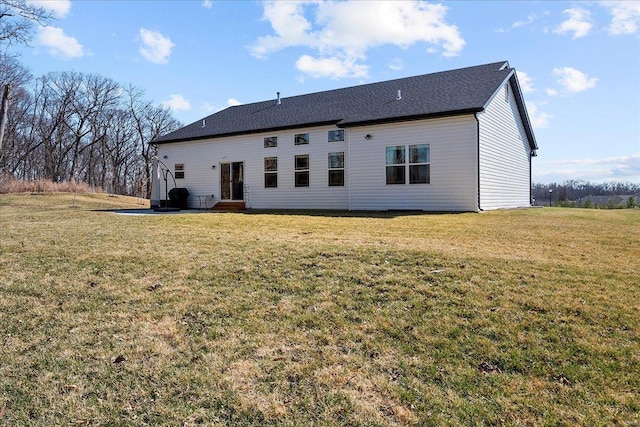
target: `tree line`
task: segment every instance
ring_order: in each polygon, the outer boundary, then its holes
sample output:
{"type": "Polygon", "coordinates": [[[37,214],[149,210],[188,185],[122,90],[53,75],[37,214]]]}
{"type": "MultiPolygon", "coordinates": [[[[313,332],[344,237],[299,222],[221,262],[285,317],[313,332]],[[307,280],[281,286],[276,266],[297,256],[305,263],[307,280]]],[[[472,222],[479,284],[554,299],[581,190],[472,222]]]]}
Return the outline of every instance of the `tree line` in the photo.
{"type": "Polygon", "coordinates": [[[148,196],[150,192],[150,164],[153,150],[148,143],[158,136],[179,128],[181,124],[173,118],[169,109],[157,106],[145,98],[144,91],[130,85],[124,86],[102,75],[73,72],[53,72],[36,78],[14,57],[2,53],[0,57],[0,90],[10,86],[10,99],[3,142],[0,146],[0,172],[21,180],[47,180],[58,182],[75,180],[111,193],[148,196]]]}
{"type": "MultiPolygon", "coordinates": [[[[568,202],[574,202],[592,196],[631,196],[635,199],[640,193],[640,184],[636,184],[627,182],[613,182],[593,183],[588,181],[578,180],[569,180],[559,184],[554,182],[548,184],[534,183],[532,186],[532,196],[538,206],[548,204],[550,200],[553,205],[569,206],[568,202]]],[[[640,202],[640,200],[635,200],[635,203],[640,202]]]]}

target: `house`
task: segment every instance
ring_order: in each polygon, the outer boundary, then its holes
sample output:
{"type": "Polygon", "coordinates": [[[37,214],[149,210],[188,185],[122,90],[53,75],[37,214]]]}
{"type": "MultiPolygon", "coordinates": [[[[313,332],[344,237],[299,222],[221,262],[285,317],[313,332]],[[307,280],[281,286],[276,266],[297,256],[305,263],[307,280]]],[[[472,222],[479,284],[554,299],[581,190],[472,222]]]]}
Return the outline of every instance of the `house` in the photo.
{"type": "Polygon", "coordinates": [[[188,207],[202,206],[204,196],[206,206],[238,206],[259,209],[404,210],[441,211],[477,211],[531,206],[531,161],[538,148],[515,71],[506,61],[483,65],[297,96],[280,98],[228,108],[152,141],[157,150],[158,170],[154,175],[152,205],[156,206],[166,199],[167,186],[187,188],[189,192],[188,207]]]}

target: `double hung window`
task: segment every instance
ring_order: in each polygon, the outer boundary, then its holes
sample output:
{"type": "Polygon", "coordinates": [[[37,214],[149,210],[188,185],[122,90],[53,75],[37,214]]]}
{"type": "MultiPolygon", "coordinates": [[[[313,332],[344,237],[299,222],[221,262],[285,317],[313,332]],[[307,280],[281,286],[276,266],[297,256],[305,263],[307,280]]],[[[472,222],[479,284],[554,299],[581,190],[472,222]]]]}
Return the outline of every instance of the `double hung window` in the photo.
{"type": "Polygon", "coordinates": [[[309,187],[309,173],[310,169],[309,154],[303,155],[296,155],[294,160],[295,160],[294,166],[295,172],[295,187],[309,187]]]}
{"type": "Polygon", "coordinates": [[[174,175],[175,179],[184,179],[185,177],[185,167],[184,163],[180,163],[178,164],[174,164],[174,175]]]}
{"type": "Polygon", "coordinates": [[[277,172],[278,168],[277,161],[277,157],[264,157],[264,184],[265,188],[277,188],[277,172]]]}
{"type": "Polygon", "coordinates": [[[386,148],[386,184],[405,184],[405,178],[406,150],[405,146],[390,146],[386,148]]]}
{"type": "Polygon", "coordinates": [[[328,153],[328,186],[344,186],[344,152],[337,152],[333,153],[328,153]]]}
{"type": "Polygon", "coordinates": [[[413,145],[404,145],[390,146],[386,147],[386,184],[390,185],[395,184],[426,184],[430,183],[430,144],[415,144],[413,145]]]}

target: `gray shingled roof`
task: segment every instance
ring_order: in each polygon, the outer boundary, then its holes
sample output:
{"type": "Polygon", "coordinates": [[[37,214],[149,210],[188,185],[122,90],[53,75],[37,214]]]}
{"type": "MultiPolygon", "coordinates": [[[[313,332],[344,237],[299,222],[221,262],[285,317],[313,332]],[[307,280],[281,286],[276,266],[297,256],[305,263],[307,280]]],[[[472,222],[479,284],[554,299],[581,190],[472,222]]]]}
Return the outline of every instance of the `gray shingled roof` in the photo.
{"type": "Polygon", "coordinates": [[[527,132],[532,150],[537,148],[514,72],[505,61],[483,65],[332,90],[297,96],[281,98],[281,103],[272,100],[230,107],[154,140],[152,143],[166,143],[279,130],[329,124],[344,127],[480,112],[504,82],[510,77],[527,132]],[[396,99],[399,90],[402,98],[396,99]]]}

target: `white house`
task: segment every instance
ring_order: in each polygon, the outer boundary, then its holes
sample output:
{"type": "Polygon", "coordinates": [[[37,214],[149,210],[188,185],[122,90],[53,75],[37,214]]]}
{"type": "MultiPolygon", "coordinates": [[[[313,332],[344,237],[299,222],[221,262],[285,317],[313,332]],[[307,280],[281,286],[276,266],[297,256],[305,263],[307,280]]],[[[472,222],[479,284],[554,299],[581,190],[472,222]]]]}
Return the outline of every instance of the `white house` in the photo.
{"type": "Polygon", "coordinates": [[[490,64],[291,97],[231,107],[154,140],[161,173],[154,174],[152,206],[160,204],[169,188],[180,187],[189,190],[188,207],[235,206],[258,209],[407,210],[440,211],[474,211],[531,206],[531,160],[538,148],[515,71],[506,61],[490,64]]]}

